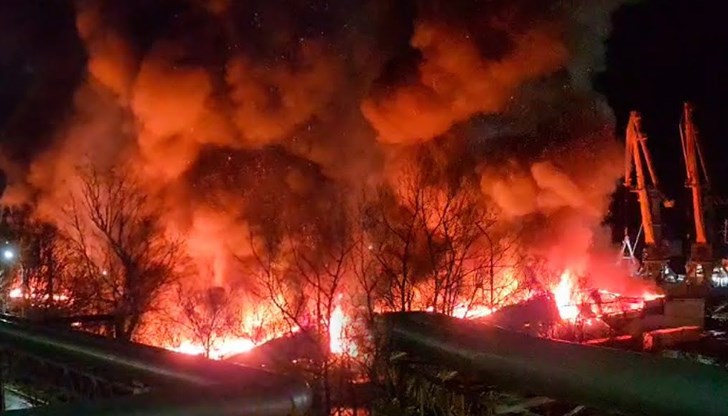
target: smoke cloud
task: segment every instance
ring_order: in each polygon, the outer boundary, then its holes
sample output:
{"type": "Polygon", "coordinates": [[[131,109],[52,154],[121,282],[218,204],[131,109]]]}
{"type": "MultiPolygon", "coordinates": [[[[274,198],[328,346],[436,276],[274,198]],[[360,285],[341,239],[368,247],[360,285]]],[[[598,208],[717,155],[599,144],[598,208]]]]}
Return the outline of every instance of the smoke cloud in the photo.
{"type": "Polygon", "coordinates": [[[289,136],[295,129],[315,116],[324,112],[326,105],[331,103],[334,95],[341,87],[341,69],[337,60],[327,54],[321,47],[314,44],[303,44],[297,53],[296,71],[288,65],[259,68],[247,62],[242,58],[235,58],[229,64],[227,70],[227,81],[231,88],[231,99],[234,104],[234,120],[244,139],[249,143],[255,145],[265,145],[279,141],[289,136]]]}
{"type": "Polygon", "coordinates": [[[186,234],[190,253],[203,269],[212,268],[212,283],[218,284],[236,274],[229,265],[231,257],[249,252],[244,239],[249,231],[282,223],[321,228],[336,197],[353,187],[378,182],[396,167],[385,166],[393,151],[407,152],[425,145],[439,149],[438,159],[451,176],[479,176],[482,193],[500,212],[505,223],[529,229],[529,249],[551,256],[559,266],[581,265],[599,243],[599,226],[623,161],[612,138],[611,117],[600,98],[589,87],[590,75],[600,68],[610,14],[621,2],[603,0],[596,3],[572,0],[422,1],[418,3],[359,0],[349,2],[184,0],[78,2],[76,30],[85,47],[87,76],[77,89],[66,124],[47,134],[56,140],[39,154],[12,184],[15,200],[34,196],[40,213],[62,205],[75,181],[75,167],[88,161],[103,169],[121,163],[131,167],[162,207],[170,228],[186,234]],[[507,125],[508,135],[493,134],[490,123],[507,125]]]}
{"type": "Polygon", "coordinates": [[[485,60],[467,32],[463,33],[443,25],[423,22],[417,25],[411,44],[422,53],[418,82],[402,86],[381,98],[368,98],[362,105],[362,111],[378,132],[380,140],[387,143],[410,143],[430,139],[449,130],[452,125],[466,120],[476,113],[496,113],[500,111],[516,89],[525,82],[558,69],[565,61],[568,51],[550,34],[536,30],[518,35],[513,41],[513,50],[499,60],[485,60]]]}
{"type": "Polygon", "coordinates": [[[512,161],[503,167],[483,169],[480,182],[482,193],[497,205],[503,218],[515,229],[521,229],[524,234],[524,248],[526,252],[547,260],[550,269],[559,274],[565,270],[587,278],[588,285],[620,293],[642,294],[647,286],[634,283],[627,266],[618,264],[619,255],[612,245],[611,234],[602,223],[622,168],[623,158],[620,146],[605,132],[601,139],[602,144],[588,150],[584,147],[601,142],[595,138],[549,154],[545,157],[529,164],[512,161]]]}

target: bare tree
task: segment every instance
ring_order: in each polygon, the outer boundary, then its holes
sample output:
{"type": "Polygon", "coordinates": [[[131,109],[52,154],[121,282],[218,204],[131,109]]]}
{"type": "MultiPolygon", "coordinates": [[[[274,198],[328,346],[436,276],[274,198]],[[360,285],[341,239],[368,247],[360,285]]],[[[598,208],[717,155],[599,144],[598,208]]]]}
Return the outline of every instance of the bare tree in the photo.
{"type": "Polygon", "coordinates": [[[3,236],[11,257],[3,262],[3,266],[16,273],[14,277],[10,272],[2,278],[8,290],[13,285],[18,285],[19,295],[15,293],[16,300],[22,303],[25,312],[40,313],[44,315],[58,315],[71,312],[71,301],[64,292],[65,279],[68,271],[67,252],[62,236],[56,227],[33,217],[31,207],[22,206],[7,209],[3,218],[3,236]]]}
{"type": "Polygon", "coordinates": [[[412,310],[417,296],[417,282],[425,277],[428,265],[423,260],[424,238],[421,213],[424,196],[421,177],[417,167],[412,167],[403,173],[394,187],[383,185],[379,187],[376,197],[368,206],[365,220],[369,225],[367,229],[372,253],[378,264],[382,290],[378,294],[390,310],[405,311],[412,310]]]}
{"type": "Polygon", "coordinates": [[[519,250],[520,235],[509,230],[499,232],[493,229],[494,222],[483,221],[473,223],[481,235],[478,248],[482,254],[477,272],[474,278],[469,299],[471,303],[477,299],[488,305],[489,309],[494,310],[511,303],[521,300],[524,294],[532,289],[531,281],[525,278],[526,274],[526,258],[519,250]]]}
{"type": "Polygon", "coordinates": [[[464,182],[452,185],[425,173],[417,163],[413,162],[405,166],[394,179],[393,184],[380,187],[377,197],[372,201],[366,215],[368,247],[379,265],[380,283],[376,284],[372,281],[365,285],[369,291],[379,286],[379,294],[384,301],[385,309],[404,311],[415,309],[426,309],[451,315],[468,298],[477,275],[481,271],[488,252],[482,250],[484,234],[478,223],[487,228],[495,222],[495,216],[484,208],[471,184],[464,182]]]}
{"type": "Polygon", "coordinates": [[[320,346],[320,358],[308,368],[310,376],[321,394],[321,406],[325,414],[332,406],[332,366],[337,357],[330,349],[331,341],[330,334],[335,309],[346,296],[343,286],[346,278],[351,272],[351,254],[354,247],[351,237],[350,223],[352,219],[342,199],[334,202],[325,222],[301,227],[284,227],[280,229],[283,234],[280,238],[270,233],[251,234],[252,260],[260,287],[259,292],[264,301],[271,302],[292,326],[299,328],[303,335],[320,346]]]}
{"type": "Polygon", "coordinates": [[[351,259],[352,274],[355,278],[356,290],[361,293],[365,320],[369,326],[373,325],[375,315],[378,311],[379,293],[384,290],[381,286],[385,283],[381,277],[380,264],[375,254],[375,242],[372,237],[371,232],[378,222],[378,218],[372,216],[379,213],[368,205],[366,192],[362,192],[361,196],[354,202],[352,211],[354,216],[351,226],[351,240],[352,244],[351,259]]]}
{"type": "Polygon", "coordinates": [[[155,309],[155,301],[163,290],[173,282],[184,261],[181,250],[181,242],[168,238],[159,219],[159,214],[151,204],[148,196],[130,174],[122,169],[100,172],[93,168],[79,169],[80,190],[72,196],[70,205],[64,210],[69,224],[69,240],[78,268],[74,295],[87,299],[89,307],[96,313],[104,312],[113,314],[115,337],[130,340],[141,321],[142,315],[155,309]]]}
{"type": "Polygon", "coordinates": [[[237,259],[251,275],[255,276],[258,286],[255,291],[257,296],[263,300],[270,302],[273,306],[283,317],[288,324],[290,329],[299,328],[302,324],[302,320],[306,307],[306,295],[300,286],[301,280],[291,273],[288,263],[289,250],[283,250],[283,243],[279,238],[268,233],[251,230],[249,237],[252,254],[248,257],[237,257],[237,259]]]}
{"type": "Polygon", "coordinates": [[[482,209],[468,183],[454,188],[438,185],[423,185],[423,198],[419,213],[422,217],[423,231],[425,235],[427,255],[431,276],[428,282],[426,301],[433,311],[449,314],[454,314],[456,307],[469,307],[473,300],[468,298],[469,290],[482,267],[483,260],[488,257],[488,253],[481,250],[480,243],[483,238],[483,228],[474,226],[481,223],[488,227],[495,222],[494,216],[482,209]]]}
{"type": "Polygon", "coordinates": [[[205,357],[209,358],[212,351],[217,342],[227,336],[236,335],[241,329],[241,317],[237,305],[234,301],[235,296],[224,288],[220,287],[215,287],[207,289],[195,289],[178,285],[177,290],[177,301],[182,315],[175,320],[191,333],[195,342],[203,346],[205,357]]]}
{"type": "Polygon", "coordinates": [[[331,329],[333,324],[334,310],[344,295],[342,288],[345,277],[350,273],[351,263],[351,254],[354,246],[351,240],[350,221],[346,208],[338,204],[339,208],[330,219],[334,225],[329,238],[309,240],[309,245],[301,245],[294,253],[295,270],[305,282],[305,292],[309,293],[313,302],[311,308],[319,339],[323,340],[324,346],[323,350],[324,358],[317,370],[316,376],[322,387],[324,412],[329,415],[332,404],[332,360],[335,359],[334,353],[342,353],[346,351],[332,351],[331,329]]]}

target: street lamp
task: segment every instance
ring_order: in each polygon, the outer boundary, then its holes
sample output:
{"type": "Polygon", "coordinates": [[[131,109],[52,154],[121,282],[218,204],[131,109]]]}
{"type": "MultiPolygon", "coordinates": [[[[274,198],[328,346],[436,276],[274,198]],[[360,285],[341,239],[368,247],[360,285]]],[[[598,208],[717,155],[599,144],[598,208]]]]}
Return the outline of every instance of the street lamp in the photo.
{"type": "Polygon", "coordinates": [[[25,314],[26,304],[28,301],[29,292],[28,283],[23,265],[20,261],[21,260],[17,248],[8,241],[5,241],[5,245],[0,248],[0,262],[4,263],[6,268],[10,269],[17,266],[21,283],[23,303],[22,304],[23,314],[25,314]]]}
{"type": "Polygon", "coordinates": [[[18,254],[15,246],[6,240],[4,245],[0,246],[0,261],[1,261],[9,265],[13,265],[17,260],[17,256],[18,254]]]}

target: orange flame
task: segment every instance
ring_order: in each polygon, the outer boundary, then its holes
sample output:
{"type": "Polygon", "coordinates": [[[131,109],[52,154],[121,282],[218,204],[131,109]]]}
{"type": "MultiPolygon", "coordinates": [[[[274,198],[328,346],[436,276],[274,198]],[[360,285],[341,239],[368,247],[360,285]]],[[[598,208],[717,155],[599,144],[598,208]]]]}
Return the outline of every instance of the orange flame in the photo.
{"type": "Polygon", "coordinates": [[[472,305],[460,304],[454,308],[452,316],[459,318],[475,319],[487,316],[493,313],[494,310],[484,305],[472,305]]]}
{"type": "Polygon", "coordinates": [[[573,277],[570,271],[566,270],[562,274],[559,282],[552,291],[561,319],[567,321],[575,321],[579,314],[579,308],[575,301],[575,282],[573,281],[573,277]]]}
{"type": "MultiPolygon", "coordinates": [[[[22,288],[18,287],[11,289],[8,295],[11,299],[18,299],[30,297],[35,299],[36,295],[35,290],[31,289],[29,295],[25,294],[22,288]]],[[[53,294],[52,297],[53,301],[58,301],[56,302],[65,301],[69,299],[68,295],[62,294],[53,294]]],[[[48,294],[44,294],[42,297],[42,300],[48,300],[48,294]]]]}
{"type": "Polygon", "coordinates": [[[344,313],[340,304],[337,304],[331,316],[329,327],[329,344],[330,352],[338,355],[346,352],[346,344],[344,336],[344,329],[349,320],[347,316],[344,313]]]}
{"type": "Polygon", "coordinates": [[[573,323],[580,317],[582,305],[588,305],[591,312],[585,321],[586,325],[591,325],[594,317],[601,317],[631,311],[638,311],[644,309],[646,302],[662,298],[665,295],[647,290],[635,297],[628,296],[603,289],[599,289],[594,292],[598,295],[598,300],[587,296],[583,293],[580,293],[575,276],[570,270],[566,270],[562,273],[559,283],[551,290],[562,320],[573,323]]]}
{"type": "MultiPolygon", "coordinates": [[[[256,308],[244,310],[240,312],[243,318],[239,328],[230,328],[231,333],[214,334],[208,347],[208,357],[212,359],[224,359],[234,355],[246,353],[267,342],[286,335],[296,333],[302,329],[297,326],[288,324],[282,321],[280,315],[276,314],[274,310],[266,308],[259,304],[256,308]]],[[[180,353],[192,355],[204,355],[206,351],[204,343],[189,334],[184,335],[178,334],[177,342],[164,341],[152,339],[146,342],[180,353]]]]}
{"type": "MultiPolygon", "coordinates": [[[[209,353],[209,358],[216,359],[221,359],[233,355],[248,352],[257,346],[253,341],[247,338],[241,337],[239,338],[226,338],[218,340],[212,343],[209,353]]],[[[203,355],[205,352],[205,347],[199,343],[195,343],[190,340],[183,340],[179,346],[167,348],[170,350],[190,355],[203,355]]]]}

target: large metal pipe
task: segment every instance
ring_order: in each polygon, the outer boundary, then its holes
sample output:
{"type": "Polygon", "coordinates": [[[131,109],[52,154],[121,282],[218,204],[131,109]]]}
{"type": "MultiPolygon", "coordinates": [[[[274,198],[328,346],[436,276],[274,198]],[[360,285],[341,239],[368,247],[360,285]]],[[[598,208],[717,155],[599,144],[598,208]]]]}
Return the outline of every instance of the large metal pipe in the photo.
{"type": "Polygon", "coordinates": [[[626,414],[660,416],[723,416],[728,414],[728,372],[721,368],[675,359],[662,358],[643,354],[538,338],[447,316],[425,313],[393,313],[380,316],[380,334],[384,335],[385,344],[391,351],[401,351],[420,359],[426,359],[514,391],[541,395],[565,401],[607,410],[617,410],[626,414]]]}
{"type": "Polygon", "coordinates": [[[183,388],[177,389],[97,401],[72,403],[61,405],[3,412],[5,416],[71,416],[84,415],[119,416],[252,416],[305,414],[306,408],[293,408],[290,402],[283,398],[281,391],[271,388],[264,389],[247,386],[223,385],[196,389],[183,388]]]}
{"type": "Polygon", "coordinates": [[[112,401],[84,404],[67,408],[30,409],[13,413],[20,415],[65,414],[64,409],[72,412],[66,414],[119,414],[112,411],[124,403],[125,414],[176,414],[175,410],[184,410],[184,414],[265,415],[282,415],[305,412],[311,406],[312,394],[305,381],[252,368],[176,353],[162,349],[129,342],[122,342],[84,333],[47,328],[31,324],[15,318],[4,316],[0,318],[0,348],[43,358],[52,361],[101,367],[143,377],[148,380],[158,380],[162,386],[176,385],[179,391],[171,393],[162,391],[112,401]],[[209,406],[218,403],[220,409],[211,412],[209,406]],[[167,403],[168,394],[176,398],[167,403]]]}

